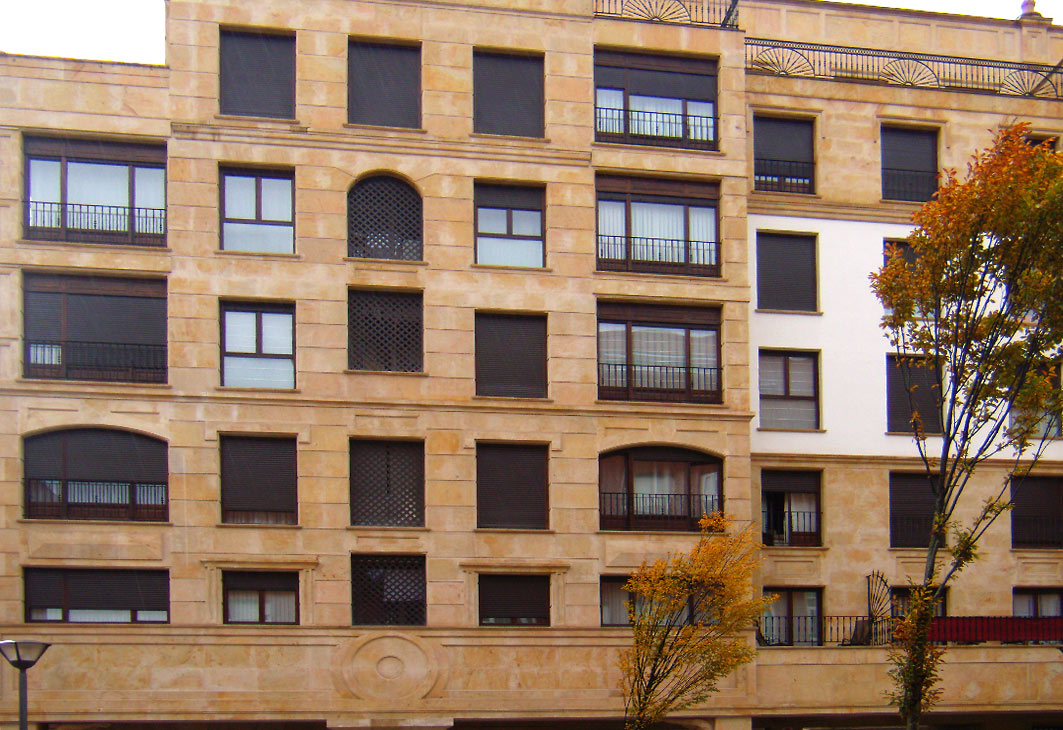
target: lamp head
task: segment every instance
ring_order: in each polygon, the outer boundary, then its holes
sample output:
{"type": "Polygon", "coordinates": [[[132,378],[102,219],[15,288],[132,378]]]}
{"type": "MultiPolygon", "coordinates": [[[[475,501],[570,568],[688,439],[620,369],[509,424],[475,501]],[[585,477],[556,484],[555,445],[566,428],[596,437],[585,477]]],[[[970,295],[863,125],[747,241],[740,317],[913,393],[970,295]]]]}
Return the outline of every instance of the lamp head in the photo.
{"type": "Polygon", "coordinates": [[[21,671],[31,668],[41,657],[50,644],[34,640],[2,640],[0,644],[0,654],[15,668],[21,671]]]}

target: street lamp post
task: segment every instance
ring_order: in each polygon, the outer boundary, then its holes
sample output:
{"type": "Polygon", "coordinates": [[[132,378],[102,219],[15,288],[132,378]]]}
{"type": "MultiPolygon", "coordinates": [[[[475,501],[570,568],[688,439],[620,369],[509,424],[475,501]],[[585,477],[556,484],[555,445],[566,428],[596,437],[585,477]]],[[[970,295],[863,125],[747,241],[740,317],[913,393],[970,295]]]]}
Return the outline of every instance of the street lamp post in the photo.
{"type": "Polygon", "coordinates": [[[5,640],[0,642],[0,653],[19,673],[19,730],[28,730],[27,708],[28,704],[27,681],[27,670],[36,664],[50,644],[33,640],[5,640]]]}

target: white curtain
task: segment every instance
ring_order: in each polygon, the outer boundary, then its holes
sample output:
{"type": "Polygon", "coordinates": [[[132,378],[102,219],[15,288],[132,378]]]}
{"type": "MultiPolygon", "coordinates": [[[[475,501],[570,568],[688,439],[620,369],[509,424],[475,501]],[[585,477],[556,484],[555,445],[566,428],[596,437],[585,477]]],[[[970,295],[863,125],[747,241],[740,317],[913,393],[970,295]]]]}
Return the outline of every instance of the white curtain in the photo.
{"type": "Polygon", "coordinates": [[[789,532],[818,532],[817,495],[808,493],[787,493],[787,506],[790,517],[787,537],[789,541],[789,532]]]}
{"type": "Polygon", "coordinates": [[[636,202],[631,202],[631,213],[633,258],[642,261],[684,262],[686,257],[684,214],[686,208],[682,205],[636,202]]]}
{"type": "Polygon", "coordinates": [[[603,626],[610,625],[627,625],[629,621],[626,604],[629,599],[628,593],[622,589],[623,583],[618,581],[601,581],[601,622],[603,626]]]}
{"type": "Polygon", "coordinates": [[[60,214],[60,162],[49,160],[29,160],[29,198],[30,202],[29,225],[36,227],[60,227],[61,223],[60,214]]]}
{"type": "Polygon", "coordinates": [[[141,233],[162,234],[165,230],[165,171],[160,168],[139,168],[134,168],[134,186],[136,231],[141,233]]]}
{"type": "Polygon", "coordinates": [[[296,619],[296,593],[289,591],[264,591],[265,623],[294,623],[296,619]]]}
{"type": "Polygon", "coordinates": [[[598,330],[599,335],[598,340],[600,371],[600,385],[608,387],[623,387],[627,386],[626,366],[626,326],[622,324],[608,323],[599,323],[598,330]]]}
{"type": "Polygon", "coordinates": [[[626,258],[625,251],[627,234],[626,227],[626,207],[624,202],[618,201],[599,200],[598,205],[598,254],[599,258],[622,260],[626,258]]]}
{"type": "Polygon", "coordinates": [[[713,102],[695,101],[687,101],[687,132],[689,139],[701,141],[709,141],[715,139],[714,118],[714,106],[713,102]]]}
{"type": "Polygon", "coordinates": [[[632,95],[629,98],[629,126],[632,134],[651,136],[679,138],[683,138],[683,99],[632,95]]]}
{"type": "Polygon", "coordinates": [[[68,162],[67,167],[67,227],[84,230],[119,231],[128,230],[129,192],[129,168],[125,165],[117,165],[98,163],[68,162]]]}
{"type": "Polygon", "coordinates": [[[636,461],[634,467],[634,493],[635,513],[641,515],[657,515],[686,516],[686,503],[685,464],[673,462],[660,462],[636,461]]]}
{"type": "Polygon", "coordinates": [[[712,207],[693,207],[689,207],[689,229],[690,263],[704,265],[717,265],[716,246],[717,237],[716,230],[716,209],[712,207]]]}
{"type": "Polygon", "coordinates": [[[817,645],[819,633],[818,628],[818,613],[819,609],[817,592],[812,591],[794,591],[793,595],[793,619],[794,623],[793,636],[793,644],[798,645],[817,645]]]}
{"type": "Polygon", "coordinates": [[[623,120],[624,98],[624,91],[619,89],[597,88],[596,93],[596,127],[599,132],[614,134],[624,134],[623,120]]]}
{"type": "Polygon", "coordinates": [[[231,590],[227,592],[228,622],[259,622],[259,592],[250,590],[231,590]]]}
{"type": "Polygon", "coordinates": [[[720,390],[718,363],[718,333],[713,330],[690,330],[692,379],[692,385],[695,390],[711,391],[720,390]]]}
{"type": "Polygon", "coordinates": [[[632,329],[632,343],[635,383],[637,387],[676,389],[685,388],[686,360],[686,330],[682,328],[672,328],[635,325],[632,329]]]}

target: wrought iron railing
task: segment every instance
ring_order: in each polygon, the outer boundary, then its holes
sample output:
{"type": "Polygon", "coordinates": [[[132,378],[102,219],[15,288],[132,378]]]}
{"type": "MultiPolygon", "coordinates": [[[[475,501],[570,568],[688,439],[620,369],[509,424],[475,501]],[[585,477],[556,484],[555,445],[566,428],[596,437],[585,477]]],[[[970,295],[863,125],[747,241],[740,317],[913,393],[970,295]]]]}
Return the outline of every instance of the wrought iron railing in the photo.
{"type": "Polygon", "coordinates": [[[596,137],[599,141],[660,146],[681,147],[699,149],[716,149],[717,143],[714,117],[701,115],[653,111],[631,110],[596,106],[596,137]]]}
{"type": "Polygon", "coordinates": [[[600,529],[613,530],[645,530],[698,531],[701,517],[718,511],[720,506],[718,497],[713,495],[661,494],[602,492],[600,496],[600,529]]]}
{"type": "Polygon", "coordinates": [[[599,363],[599,397],[606,400],[639,400],[716,403],[721,401],[720,382],[720,368],[708,367],[657,365],[642,365],[627,363],[599,363]]]}
{"type": "MultiPolygon", "coordinates": [[[[887,617],[871,618],[863,616],[762,616],[757,621],[757,641],[760,646],[881,646],[892,642],[895,620],[887,617]]],[[[935,643],[959,643],[974,644],[990,642],[1034,644],[1047,643],[1055,644],[1063,643],[1063,617],[967,616],[934,617],[928,638],[935,643]]]]}
{"type": "Polygon", "coordinates": [[[938,188],[937,173],[933,172],[882,168],[882,195],[884,199],[917,202],[925,202],[930,200],[938,188]]]}
{"type": "Polygon", "coordinates": [[[1063,523],[1053,517],[1022,517],[1012,514],[1012,547],[1017,548],[1033,548],[1058,549],[1063,548],[1063,523]]]}
{"type": "Polygon", "coordinates": [[[933,522],[932,514],[914,515],[890,514],[890,547],[897,548],[924,548],[929,544],[930,534],[933,522]]]}
{"type": "Polygon", "coordinates": [[[162,383],[167,380],[167,345],[159,345],[71,341],[27,340],[25,344],[24,361],[25,377],[34,378],[162,383]]]}
{"type": "Polygon", "coordinates": [[[856,47],[848,47],[757,38],[745,38],[746,66],[749,71],[778,75],[821,78],[839,81],[874,82],[894,85],[1053,99],[1063,99],[1063,70],[1058,66],[894,51],[856,47]]]}
{"type": "Polygon", "coordinates": [[[675,239],[605,235],[599,234],[597,268],[604,271],[632,271],[652,273],[666,273],[713,277],[720,275],[718,242],[675,239]]]}
{"type": "Polygon", "coordinates": [[[599,16],[624,18],[637,20],[719,26],[725,28],[738,28],[738,0],[595,0],[595,14],[599,16]]]}
{"type": "Polygon", "coordinates": [[[765,159],[754,159],[754,190],[761,191],[809,194],[814,194],[814,163],[783,160],[765,159]]]}
{"type": "Polygon", "coordinates": [[[26,479],[26,518],[43,519],[158,521],[166,521],[168,517],[167,483],[137,483],[120,481],[86,480],[26,479]]]}
{"type": "Polygon", "coordinates": [[[762,530],[763,544],[767,546],[809,546],[814,547],[820,545],[819,525],[820,517],[817,511],[774,510],[767,508],[762,511],[762,530]]]}
{"type": "Polygon", "coordinates": [[[59,240],[82,243],[112,243],[156,247],[166,246],[166,211],[162,209],[32,201],[26,201],[25,234],[27,239],[59,240]]]}

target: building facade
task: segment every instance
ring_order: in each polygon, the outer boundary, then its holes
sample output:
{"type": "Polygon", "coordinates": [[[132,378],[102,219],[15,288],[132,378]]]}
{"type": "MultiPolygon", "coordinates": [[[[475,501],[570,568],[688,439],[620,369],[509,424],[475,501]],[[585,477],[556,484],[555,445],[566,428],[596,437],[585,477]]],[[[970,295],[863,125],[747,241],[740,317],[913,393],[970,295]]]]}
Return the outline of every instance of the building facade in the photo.
{"type": "MultiPolygon", "coordinates": [[[[40,637],[55,645],[31,674],[31,718],[52,728],[211,727],[616,727],[622,712],[615,653],[627,643],[620,585],[640,563],[692,545],[698,516],[714,509],[761,526],[767,548],[761,586],[781,596],[756,633],[759,657],[683,718],[697,726],[725,729],[887,725],[885,649],[857,635],[876,597],[918,573],[912,445],[887,412],[887,348],[866,281],[944,167],[959,167],[1003,125],[1022,119],[1048,138],[1061,130],[1063,29],[1035,16],[1013,22],[867,8],[809,0],[625,1],[168,0],[165,67],[0,55],[0,401],[3,419],[0,627],[5,638],[40,637]]],[[[972,637],[950,651],[940,723],[1029,730],[1063,723],[1056,623],[1042,635],[972,637]]],[[[1062,464],[1047,460],[1039,499],[988,538],[985,558],[949,591],[949,616],[1058,617],[1063,519],[1062,464]]],[[[16,717],[15,673],[2,669],[0,712],[16,717]]]]}

